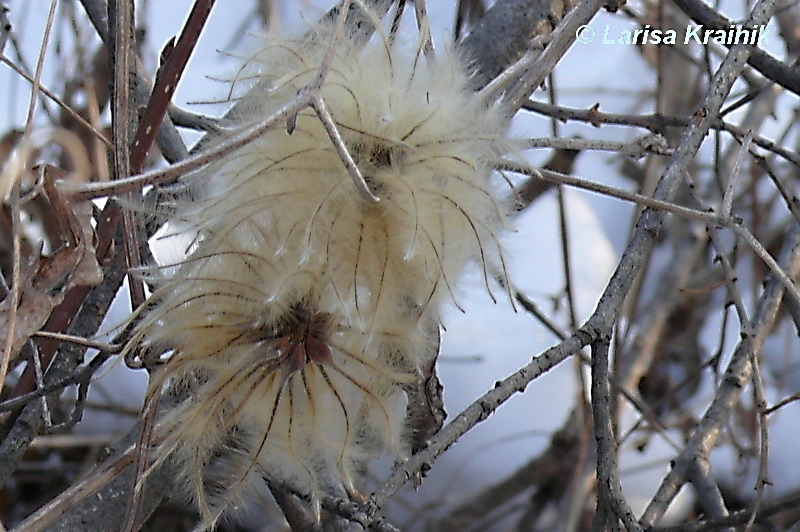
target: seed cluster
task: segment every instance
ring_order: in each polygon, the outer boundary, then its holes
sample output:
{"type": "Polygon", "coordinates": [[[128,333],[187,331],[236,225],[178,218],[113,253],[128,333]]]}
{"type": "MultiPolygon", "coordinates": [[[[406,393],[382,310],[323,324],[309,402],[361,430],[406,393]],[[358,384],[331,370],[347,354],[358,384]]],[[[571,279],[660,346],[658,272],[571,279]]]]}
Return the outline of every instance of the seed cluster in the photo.
{"type": "MultiPolygon", "coordinates": [[[[469,88],[467,71],[455,55],[424,57],[421,46],[407,48],[379,33],[365,45],[347,36],[338,42],[322,94],[347,147],[379,203],[369,204],[358,192],[318,117],[310,108],[300,113],[292,130],[274,129],[183,181],[193,199],[175,201],[173,218],[193,236],[193,245],[181,263],[151,268],[148,274],[157,287],[127,349],[137,352],[162,352],[166,361],[151,381],[150,396],[161,394],[166,386],[190,390],[181,404],[165,417],[166,434],[158,449],[158,460],[175,459],[206,522],[209,526],[250,494],[264,491],[263,480],[279,482],[316,500],[324,493],[356,494],[359,475],[368,459],[388,452],[401,459],[408,455],[413,428],[408,421],[408,391],[422,385],[422,377],[437,355],[441,305],[448,300],[456,303],[456,283],[467,261],[478,261],[488,285],[494,263],[500,260],[498,233],[504,217],[492,179],[491,163],[507,149],[500,111],[479,101],[469,88]]],[[[243,77],[256,80],[237,101],[231,114],[237,128],[218,137],[220,141],[269,115],[292,98],[316,76],[332,34],[325,25],[308,39],[271,41],[245,64],[243,77]]]]}

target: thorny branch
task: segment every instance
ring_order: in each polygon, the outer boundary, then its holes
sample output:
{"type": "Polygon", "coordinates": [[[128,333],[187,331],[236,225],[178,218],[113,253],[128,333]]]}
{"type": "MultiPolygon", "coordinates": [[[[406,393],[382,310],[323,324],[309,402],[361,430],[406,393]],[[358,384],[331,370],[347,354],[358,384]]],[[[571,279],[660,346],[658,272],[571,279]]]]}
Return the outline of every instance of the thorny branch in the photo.
{"type": "MultiPolygon", "coordinates": [[[[657,114],[648,115],[644,114],[618,114],[601,112],[598,105],[587,110],[575,109],[534,101],[529,101],[523,104],[523,109],[550,116],[562,121],[576,120],[589,123],[596,127],[606,124],[628,125],[646,128],[656,133],[661,133],[668,127],[686,127],[692,124],[692,117],[669,116],[657,114]]],[[[796,151],[787,149],[764,137],[757,135],[752,139],[755,144],[778,155],[800,167],[800,156],[796,151]]],[[[736,126],[715,117],[711,122],[712,129],[722,130],[730,133],[737,138],[743,138],[747,134],[736,126]]]]}
{"type": "MultiPolygon", "coordinates": [[[[659,488],[644,513],[641,520],[644,525],[653,525],[664,513],[679,489],[702,461],[706,460],[721,431],[753,370],[752,357],[757,356],[765,338],[772,326],[784,292],[778,281],[774,277],[768,280],[757,306],[751,331],[743,335],[724,374],[724,378],[711,404],[701,420],[692,437],[682,451],[674,461],[670,471],[663,479],[659,488]]],[[[782,264],[791,277],[795,277],[800,271],[800,226],[795,226],[787,239],[782,256],[782,264]]]]}
{"type": "MultiPolygon", "coordinates": [[[[800,73],[792,66],[784,64],[759,48],[755,47],[747,61],[767,78],[800,95],[800,73]]],[[[707,28],[716,29],[726,29],[732,26],[732,21],[699,0],[674,0],[675,4],[679,7],[696,22],[707,28]]],[[[766,24],[767,20],[763,20],[762,24],[766,24]]]]}
{"type": "MultiPolygon", "coordinates": [[[[642,263],[650,252],[664,214],[647,208],[640,217],[637,227],[594,313],[579,330],[580,335],[576,335],[534,359],[534,362],[502,381],[495,388],[462,412],[433,438],[426,447],[407,462],[398,466],[380,489],[372,495],[366,510],[369,515],[373,515],[410,478],[428,468],[437,457],[473,426],[483,420],[517,391],[522,391],[529,382],[561,360],[585,346],[610,339],[618,311],[642,263]],[[538,359],[545,361],[539,366],[538,359]]],[[[750,52],[747,46],[735,46],[718,70],[695,115],[699,120],[685,132],[657,186],[654,197],[660,200],[669,200],[674,196],[688,166],[710,127],[709,116],[716,116],[750,52]]],[[[616,467],[609,455],[614,449],[606,443],[614,440],[607,409],[595,396],[595,429],[607,427],[596,434],[599,441],[606,442],[598,446],[598,476],[601,480],[600,490],[609,490],[606,501],[615,506],[616,517],[624,519],[627,525],[633,526],[632,515],[620,493],[616,467]]],[[[766,23],[774,8],[774,2],[763,1],[758,3],[748,24],[766,23]]],[[[602,351],[599,356],[607,355],[607,351],[602,351]]]]}

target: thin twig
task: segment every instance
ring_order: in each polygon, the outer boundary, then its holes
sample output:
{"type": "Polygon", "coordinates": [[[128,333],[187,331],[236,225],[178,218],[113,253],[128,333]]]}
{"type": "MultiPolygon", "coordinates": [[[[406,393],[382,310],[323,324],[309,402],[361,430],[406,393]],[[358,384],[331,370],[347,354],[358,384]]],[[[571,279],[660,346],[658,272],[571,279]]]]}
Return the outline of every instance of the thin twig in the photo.
{"type": "Polygon", "coordinates": [[[309,105],[311,98],[309,93],[302,93],[292,101],[278,109],[270,116],[258,123],[233,136],[224,142],[165,168],[156,170],[106,183],[89,183],[80,185],[65,183],[59,184],[61,190],[77,200],[94,199],[108,196],[121,195],[134,190],[139,190],[147,186],[167,183],[198,169],[227,155],[257,138],[267,131],[285,124],[290,118],[309,105]]]}
{"type": "Polygon", "coordinates": [[[581,151],[588,150],[611,151],[635,158],[640,158],[650,153],[658,155],[669,156],[674,152],[669,148],[666,140],[660,135],[646,135],[638,139],[628,142],[622,142],[576,138],[564,138],[550,137],[526,139],[523,144],[526,148],[548,148],[581,151]]]}
{"type": "MultiPolygon", "coordinates": [[[[12,350],[17,322],[17,313],[22,291],[20,286],[21,280],[20,270],[21,266],[21,225],[19,200],[20,196],[19,177],[18,175],[12,187],[12,195],[11,199],[12,211],[12,274],[10,300],[6,342],[4,346],[2,359],[0,363],[0,385],[4,384],[9,362],[13,355],[12,350]]],[[[51,32],[58,0],[52,0],[36,67],[29,103],[25,129],[21,142],[25,143],[31,134],[45,55],[51,32]]]]}
{"type": "Polygon", "coordinates": [[[641,531],[642,529],[636,521],[635,516],[625,502],[619,478],[619,469],[616,457],[618,447],[615,440],[611,414],[611,395],[608,371],[609,357],[608,351],[611,340],[609,328],[607,337],[596,338],[592,343],[592,364],[591,399],[595,440],[597,448],[597,509],[593,525],[593,532],[605,532],[607,525],[614,526],[617,520],[621,520],[628,531],[641,531]],[[615,519],[611,518],[610,512],[614,513],[615,519]]]}
{"type": "MultiPolygon", "coordinates": [[[[101,132],[74,110],[62,99],[43,85],[39,83],[39,90],[69,114],[71,118],[75,120],[93,134],[93,136],[109,147],[113,146],[111,142],[104,133],[101,132]]],[[[14,63],[4,54],[0,53],[0,61],[6,64],[19,75],[33,84],[34,79],[14,63]]]]}
{"type": "MultiPolygon", "coordinates": [[[[751,55],[747,59],[749,64],[767,78],[800,95],[800,74],[797,69],[783,63],[755,46],[751,55]]],[[[734,23],[705,3],[698,0],[675,0],[675,4],[697,23],[712,29],[728,29],[734,23]]],[[[740,27],[756,27],[760,24],[752,25],[748,22],[740,27]]],[[[767,25],[765,20],[762,25],[767,25]]]]}
{"type": "Polygon", "coordinates": [[[756,492],[755,500],[752,507],[752,514],[745,528],[746,532],[751,529],[758,515],[762,505],[766,485],[771,484],[768,473],[769,439],[768,421],[766,412],[767,404],[766,394],[761,374],[759,361],[756,352],[752,352],[750,361],[753,371],[752,378],[756,412],[759,430],[759,459],[758,474],[754,488],[756,492]]]}
{"type": "Polygon", "coordinates": [[[749,130],[742,142],[733,166],[731,172],[723,197],[720,213],[721,218],[724,220],[730,219],[736,189],[741,173],[743,163],[753,138],[753,132],[749,130]]]}
{"type": "Polygon", "coordinates": [[[132,481],[130,495],[127,505],[122,528],[123,532],[134,532],[139,529],[142,510],[141,505],[146,487],[143,482],[148,464],[149,451],[151,447],[158,405],[158,395],[149,397],[149,393],[141,412],[140,420],[141,420],[139,432],[134,449],[132,481]]]}
{"type": "MultiPolygon", "coordinates": [[[[692,124],[691,118],[657,114],[644,115],[607,113],[599,110],[599,104],[587,110],[564,107],[536,101],[529,100],[523,105],[523,109],[554,117],[562,121],[573,120],[586,122],[598,127],[602,124],[623,125],[642,127],[657,133],[663,132],[667,127],[685,127],[692,124]]],[[[775,153],[795,165],[800,167],[800,155],[793,151],[782,147],[774,142],[760,135],[753,135],[753,143],[764,149],[775,153]]],[[[747,133],[737,126],[717,118],[712,118],[711,125],[713,129],[723,130],[740,139],[744,138],[747,133]]]]}
{"type": "Polygon", "coordinates": [[[169,106],[180,79],[199,39],[216,0],[197,0],[193,5],[186,22],[175,44],[171,49],[165,61],[158,70],[152,92],[133,140],[130,165],[132,173],[138,174],[142,171],[147,154],[155,139],[157,133],[169,106]]]}
{"type": "Polygon", "coordinates": [[[568,185],[602,194],[607,196],[629,201],[654,209],[666,211],[684,217],[701,221],[711,226],[726,227],[742,238],[784,285],[793,299],[800,302],[800,289],[782,270],[775,260],[753,234],[743,225],[743,221],[737,217],[732,217],[726,220],[712,210],[703,211],[652,198],[600,183],[543,169],[539,170],[527,165],[506,160],[502,160],[497,166],[498,169],[533,176],[537,176],[551,182],[568,185]]]}
{"type": "Polygon", "coordinates": [[[0,412],[12,411],[31,402],[36,399],[62,390],[71,385],[84,383],[88,385],[94,374],[109,358],[109,353],[101,353],[97,355],[84,367],[61,379],[50,383],[46,383],[34,390],[23,395],[8,399],[0,403],[0,412]]]}
{"type": "MultiPolygon", "coordinates": [[[[520,82],[516,84],[504,99],[508,102],[509,108],[515,111],[521,107],[536,88],[541,85],[575,40],[576,30],[590,21],[604,4],[604,0],[583,0],[571,10],[559,24],[552,35],[551,40],[545,49],[538,57],[523,68],[523,72],[520,76],[520,82]]],[[[482,94],[489,100],[499,97],[503,87],[495,87],[493,91],[482,94]]]]}
{"type": "MultiPolygon", "coordinates": [[[[725,517],[710,519],[705,519],[689,523],[667,527],[659,527],[653,528],[654,532],[697,532],[720,529],[725,527],[745,524],[749,519],[751,515],[751,509],[744,509],[732,513],[725,517]]],[[[786,497],[781,500],[772,501],[770,505],[761,510],[760,515],[763,517],[774,515],[790,510],[796,510],[800,505],[800,496],[795,494],[786,497]]]]}
{"type": "Polygon", "coordinates": [[[34,336],[49,338],[61,341],[69,342],[98,350],[99,351],[109,353],[118,353],[122,347],[120,344],[111,344],[87,339],[82,337],[66,334],[42,330],[34,333],[34,336]]]}
{"type": "Polygon", "coordinates": [[[332,143],[361,194],[373,204],[380,200],[372,194],[348,150],[319,93],[334,59],[334,51],[333,44],[342,37],[344,21],[348,12],[349,2],[344,2],[329,48],[316,76],[304,89],[300,90],[296,98],[274,112],[271,116],[212,148],[169,167],[109,183],[91,183],[80,185],[61,184],[62,191],[78,199],[85,199],[122,194],[140,189],[148,185],[160,184],[171,181],[222,157],[247,144],[269,130],[292,121],[300,111],[309,106],[313,107],[324,126],[332,143]]]}
{"type": "Polygon", "coordinates": [[[770,407],[765,410],[765,414],[769,415],[774,413],[778,411],[785,406],[793,402],[800,401],[800,392],[797,392],[779,402],[771,407],[770,407]]]}
{"type": "Polygon", "coordinates": [[[321,97],[317,96],[312,100],[311,105],[314,109],[328,134],[330,140],[344,164],[358,191],[365,200],[372,204],[376,204],[381,200],[371,192],[361,172],[349,152],[324,101],[321,97]]]}
{"type": "MultiPolygon", "coordinates": [[[[737,404],[745,384],[750,378],[752,373],[751,356],[756,356],[766,336],[772,327],[784,292],[784,288],[774,275],[767,283],[759,300],[753,320],[753,333],[745,334],[734,352],[723,379],[718,388],[713,401],[704,414],[692,436],[682,451],[672,462],[671,470],[662,480],[660,486],[648,505],[641,519],[642,525],[653,526],[663,514],[699,459],[707,456],[719,436],[721,427],[729,418],[731,409],[737,404]]],[[[787,238],[782,257],[785,269],[792,277],[800,271],[800,226],[795,226],[787,238]]]]}

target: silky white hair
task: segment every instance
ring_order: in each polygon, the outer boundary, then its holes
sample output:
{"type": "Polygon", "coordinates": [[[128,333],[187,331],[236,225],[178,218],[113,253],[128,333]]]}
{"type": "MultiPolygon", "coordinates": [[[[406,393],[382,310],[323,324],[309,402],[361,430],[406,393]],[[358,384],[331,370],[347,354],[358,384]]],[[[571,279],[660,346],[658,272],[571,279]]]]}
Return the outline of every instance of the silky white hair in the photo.
{"type": "MultiPolygon", "coordinates": [[[[179,263],[153,267],[146,273],[156,287],[126,349],[130,354],[159,353],[166,360],[151,379],[149,398],[158,397],[165,389],[184,390],[185,399],[162,420],[167,432],[158,446],[156,463],[171,457],[180,465],[180,476],[209,528],[268,479],[307,495],[317,504],[323,494],[358,493],[359,474],[369,458],[390,453],[400,460],[410,452],[406,389],[417,385],[437,354],[441,304],[456,300],[456,284],[466,263],[477,260],[489,288],[490,270],[502,261],[498,236],[505,215],[492,174],[492,162],[508,150],[503,115],[499,107],[481,102],[470,88],[468,72],[454,52],[424,57],[422,42],[414,48],[395,42],[379,31],[366,45],[347,34],[335,44],[335,57],[321,92],[349,151],[379,203],[370,205],[359,193],[318,117],[310,108],[299,113],[292,133],[276,128],[184,180],[180,186],[189,190],[192,199],[177,199],[170,213],[194,238],[190,251],[179,263]]],[[[244,65],[242,77],[257,80],[237,101],[230,116],[236,127],[217,136],[217,142],[268,116],[291,99],[316,76],[332,36],[332,27],[324,24],[304,39],[270,41],[244,65]]]]}

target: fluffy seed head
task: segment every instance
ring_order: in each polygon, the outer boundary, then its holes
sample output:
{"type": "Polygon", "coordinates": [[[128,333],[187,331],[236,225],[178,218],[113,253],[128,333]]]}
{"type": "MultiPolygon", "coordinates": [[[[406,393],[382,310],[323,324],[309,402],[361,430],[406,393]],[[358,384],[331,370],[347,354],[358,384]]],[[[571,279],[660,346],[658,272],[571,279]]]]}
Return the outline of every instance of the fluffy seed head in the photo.
{"type": "MultiPolygon", "coordinates": [[[[421,374],[437,354],[439,314],[443,300],[455,300],[455,285],[466,262],[476,259],[483,269],[499,254],[497,235],[503,216],[491,179],[491,162],[506,149],[499,110],[482,104],[468,88],[468,74],[453,54],[430,59],[379,34],[364,46],[347,36],[335,45],[335,58],[321,93],[351,155],[380,203],[370,204],[362,199],[314,110],[302,110],[291,133],[274,128],[231,155],[186,178],[194,198],[176,202],[175,217],[194,234],[193,246],[182,263],[150,270],[158,287],[128,349],[169,354],[151,385],[150,395],[159,394],[165,383],[191,390],[186,399],[165,418],[166,434],[159,451],[161,459],[174,456],[205,519],[210,525],[261,478],[287,485],[316,499],[321,492],[355,492],[358,474],[367,459],[389,451],[402,458],[409,449],[405,389],[420,385],[421,374]]],[[[256,80],[237,102],[231,114],[238,130],[265,118],[297,95],[317,74],[332,34],[329,27],[321,27],[309,39],[271,41],[246,64],[243,77],[256,80]]]]}

